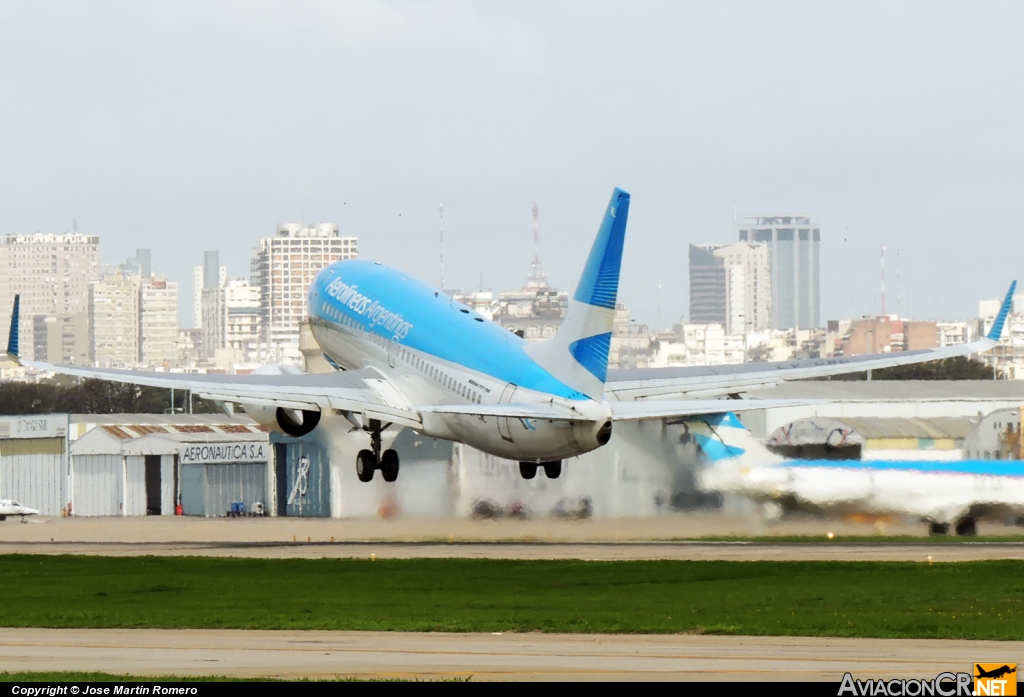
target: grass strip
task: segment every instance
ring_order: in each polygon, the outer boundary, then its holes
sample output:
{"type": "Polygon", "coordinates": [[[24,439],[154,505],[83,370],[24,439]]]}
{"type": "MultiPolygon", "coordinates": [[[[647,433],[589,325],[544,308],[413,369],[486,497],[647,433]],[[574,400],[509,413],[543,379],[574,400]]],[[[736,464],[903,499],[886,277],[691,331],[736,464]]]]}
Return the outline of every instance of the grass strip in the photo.
{"type": "Polygon", "coordinates": [[[9,555],[0,557],[0,583],[5,590],[0,609],[0,627],[202,628],[623,633],[693,633],[913,638],[1024,639],[1024,562],[1012,560],[934,564],[904,562],[554,561],[459,559],[360,560],[342,559],[250,559],[199,557],[116,557],[9,555]]]}

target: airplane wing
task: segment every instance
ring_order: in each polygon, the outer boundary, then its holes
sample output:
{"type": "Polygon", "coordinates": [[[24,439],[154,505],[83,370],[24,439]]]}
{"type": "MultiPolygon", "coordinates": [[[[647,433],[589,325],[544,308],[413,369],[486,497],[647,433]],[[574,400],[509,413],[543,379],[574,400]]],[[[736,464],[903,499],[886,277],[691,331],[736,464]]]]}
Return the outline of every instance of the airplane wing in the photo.
{"type": "Polygon", "coordinates": [[[402,396],[382,374],[372,368],[322,374],[299,373],[295,374],[235,375],[166,373],[92,368],[21,360],[21,365],[43,371],[54,372],[88,378],[163,388],[187,390],[205,399],[290,409],[323,410],[335,409],[363,414],[370,418],[417,428],[423,426],[418,412],[405,402],[402,396]]]}
{"type": "Polygon", "coordinates": [[[880,354],[799,360],[771,363],[750,363],[734,365],[641,369],[609,370],[605,391],[608,400],[629,401],[654,398],[719,396],[772,387],[786,381],[828,376],[924,362],[984,352],[997,345],[1012,303],[1016,280],[1010,288],[988,335],[981,340],[955,346],[880,354]]]}
{"type": "Polygon", "coordinates": [[[682,417],[785,407],[825,404],[828,400],[770,399],[695,399],[693,400],[644,400],[628,402],[610,402],[613,421],[620,421],[682,417]]]}

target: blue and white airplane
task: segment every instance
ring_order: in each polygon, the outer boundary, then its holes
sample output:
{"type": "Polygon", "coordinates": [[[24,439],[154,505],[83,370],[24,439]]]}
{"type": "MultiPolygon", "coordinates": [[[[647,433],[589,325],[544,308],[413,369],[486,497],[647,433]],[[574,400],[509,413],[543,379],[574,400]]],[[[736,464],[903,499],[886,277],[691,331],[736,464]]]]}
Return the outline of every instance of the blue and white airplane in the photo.
{"type": "Polygon", "coordinates": [[[698,485],[706,491],[738,493],[748,498],[778,507],[779,513],[785,507],[826,513],[832,515],[860,515],[913,517],[927,523],[932,534],[947,534],[952,526],[957,535],[975,535],[977,518],[987,517],[1002,520],[1024,518],[1024,463],[1018,461],[961,460],[957,461],[829,460],[787,459],[769,450],[752,436],[733,413],[685,418],[686,436],[698,445],[705,461],[697,476],[698,485]]]}
{"type": "MultiPolygon", "coordinates": [[[[606,445],[616,421],[672,418],[803,403],[807,401],[739,399],[740,394],[789,380],[858,371],[976,353],[994,347],[1001,329],[984,339],[965,345],[893,354],[726,366],[608,372],[608,359],[630,199],[630,194],[615,188],[563,323],[555,337],[533,345],[407,274],[368,260],[334,262],[319,273],[309,289],[308,304],[312,333],[328,358],[342,369],[334,374],[306,374],[281,366],[269,366],[244,376],[153,373],[56,365],[25,360],[21,364],[39,370],[164,388],[185,389],[207,399],[244,405],[247,413],[259,422],[289,435],[302,436],[316,428],[324,412],[338,413],[369,434],[369,447],[357,455],[356,469],[361,480],[370,481],[378,468],[386,481],[394,481],[399,471],[399,454],[383,447],[382,433],[391,425],[410,428],[427,436],[461,442],[485,452],[519,462],[522,477],[533,478],[541,465],[549,478],[559,477],[562,461],[606,445]],[[706,399],[730,395],[728,400],[706,399]]],[[[18,362],[18,314],[16,299],[8,355],[18,362]]],[[[1008,294],[997,323],[1001,328],[1011,300],[1008,294]]]]}

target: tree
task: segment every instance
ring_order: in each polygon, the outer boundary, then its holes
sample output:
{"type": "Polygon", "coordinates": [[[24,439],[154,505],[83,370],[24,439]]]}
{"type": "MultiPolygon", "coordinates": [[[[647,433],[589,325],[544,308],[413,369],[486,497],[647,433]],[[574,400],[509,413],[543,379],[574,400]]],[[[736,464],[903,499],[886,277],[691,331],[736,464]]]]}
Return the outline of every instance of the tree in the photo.
{"type": "MultiPolygon", "coordinates": [[[[963,356],[949,358],[921,363],[877,369],[872,372],[872,380],[993,380],[993,370],[991,366],[981,361],[963,356]]],[[[866,380],[867,376],[864,372],[834,376],[826,379],[839,380],[866,380]]],[[[997,371],[995,379],[1003,379],[1002,371],[997,371]]]]}
{"type": "MultiPolygon", "coordinates": [[[[80,380],[66,376],[59,376],[54,379],[33,383],[11,382],[0,382],[0,415],[55,413],[100,414],[129,413],[170,413],[170,390],[161,388],[139,386],[100,380],[80,380]]],[[[195,397],[192,402],[192,413],[216,413],[221,411],[215,403],[195,397]]],[[[188,412],[188,392],[177,389],[174,393],[175,412],[188,412]]]]}

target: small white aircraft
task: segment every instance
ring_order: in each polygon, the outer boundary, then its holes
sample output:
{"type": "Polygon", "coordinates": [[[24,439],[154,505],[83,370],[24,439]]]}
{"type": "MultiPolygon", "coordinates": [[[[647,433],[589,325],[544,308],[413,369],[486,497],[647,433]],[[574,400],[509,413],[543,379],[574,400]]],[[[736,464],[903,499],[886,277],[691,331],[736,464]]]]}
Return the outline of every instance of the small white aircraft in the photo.
{"type": "Polygon", "coordinates": [[[24,516],[38,515],[40,511],[21,505],[16,501],[9,499],[0,499],[0,521],[4,521],[9,516],[21,516],[24,523],[24,516]]]}
{"type": "Polygon", "coordinates": [[[1024,462],[1003,460],[918,461],[870,460],[809,460],[787,459],[770,451],[750,434],[733,413],[685,418],[686,439],[696,443],[705,461],[697,476],[698,486],[707,491],[739,493],[753,500],[770,504],[779,512],[786,508],[810,510],[836,515],[912,516],[928,524],[930,534],[947,534],[952,526],[957,535],[975,535],[978,518],[1006,520],[1024,518],[1024,462]]]}
{"type": "Polygon", "coordinates": [[[368,448],[359,452],[355,464],[359,479],[368,483],[379,469],[385,481],[395,481],[399,471],[399,453],[386,447],[384,432],[391,426],[406,427],[426,436],[460,442],[495,456],[519,461],[522,478],[532,479],[541,467],[549,479],[560,476],[562,461],[607,445],[615,422],[669,419],[809,403],[815,400],[738,399],[742,394],[790,380],[861,371],[977,353],[996,346],[1012,299],[1012,287],[989,336],[970,344],[885,354],[722,366],[628,370],[607,369],[630,200],[629,193],[615,188],[562,324],[554,337],[532,344],[407,274],[361,258],[333,263],[317,274],[308,291],[308,316],[313,335],[327,357],[343,370],[330,374],[296,374],[286,366],[267,366],[248,375],[175,374],[92,368],[21,360],[18,347],[19,297],[15,297],[7,357],[30,368],[90,378],[184,390],[214,401],[243,404],[251,418],[277,431],[299,437],[314,431],[324,413],[338,414],[368,435],[368,448]]]}

